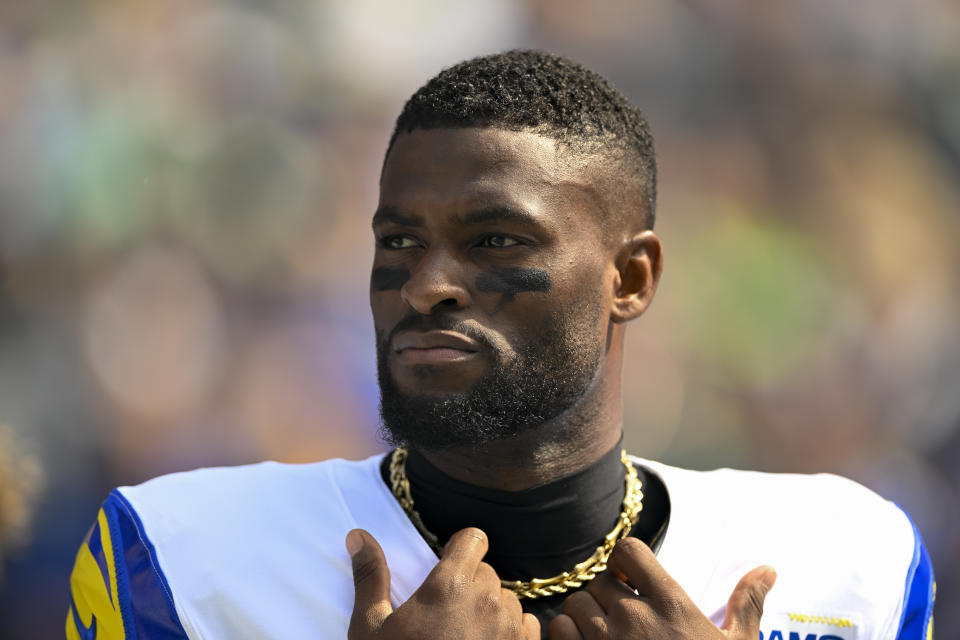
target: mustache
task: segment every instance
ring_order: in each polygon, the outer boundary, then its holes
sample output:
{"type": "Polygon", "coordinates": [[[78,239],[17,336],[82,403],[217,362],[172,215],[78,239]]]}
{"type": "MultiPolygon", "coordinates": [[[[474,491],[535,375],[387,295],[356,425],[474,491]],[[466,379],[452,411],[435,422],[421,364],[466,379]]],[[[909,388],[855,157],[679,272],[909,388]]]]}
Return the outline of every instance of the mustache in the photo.
{"type": "Polygon", "coordinates": [[[483,331],[468,323],[443,314],[433,315],[411,314],[400,320],[393,328],[383,342],[383,346],[390,344],[397,333],[404,331],[413,331],[424,332],[434,330],[452,331],[463,335],[490,349],[495,349],[493,341],[485,335],[483,331]]]}

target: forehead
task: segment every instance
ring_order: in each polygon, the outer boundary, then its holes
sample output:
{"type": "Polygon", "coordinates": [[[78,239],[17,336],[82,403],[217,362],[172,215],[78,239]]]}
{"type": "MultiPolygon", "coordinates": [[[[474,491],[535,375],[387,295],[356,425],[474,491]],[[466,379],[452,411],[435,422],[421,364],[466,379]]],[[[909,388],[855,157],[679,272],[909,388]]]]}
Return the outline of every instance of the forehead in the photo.
{"type": "Polygon", "coordinates": [[[528,131],[512,131],[493,128],[420,129],[398,136],[385,162],[381,179],[381,205],[420,209],[438,206],[456,209],[502,204],[546,213],[560,208],[566,210],[568,216],[575,212],[597,214],[603,208],[590,162],[558,144],[553,138],[528,131]]]}

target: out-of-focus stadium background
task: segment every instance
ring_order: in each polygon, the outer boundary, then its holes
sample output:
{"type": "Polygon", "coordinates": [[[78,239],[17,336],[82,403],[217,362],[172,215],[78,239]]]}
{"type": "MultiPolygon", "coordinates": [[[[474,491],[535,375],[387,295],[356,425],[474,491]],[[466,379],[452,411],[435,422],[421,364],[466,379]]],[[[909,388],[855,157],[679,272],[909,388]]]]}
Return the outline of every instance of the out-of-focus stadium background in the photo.
{"type": "MultiPolygon", "coordinates": [[[[658,300],[629,336],[625,395],[627,444],[638,455],[699,468],[730,466],[801,472],[830,471],[854,477],[910,510],[927,541],[939,579],[938,637],[960,637],[957,591],[960,539],[960,9],[952,0],[748,3],[695,0],[655,3],[554,0],[249,2],[9,0],[0,4],[0,419],[1,637],[61,638],[72,556],[109,488],[177,470],[260,460],[309,461],[333,456],[360,457],[378,451],[373,339],[366,295],[379,167],[393,120],[409,93],[442,67],[471,56],[519,46],[544,48],[575,58],[603,73],[647,111],[657,139],[662,179],[658,229],[668,260],[658,300]]],[[[816,513],[799,513],[789,522],[768,522],[759,511],[755,523],[770,530],[831,527],[816,513]]]]}

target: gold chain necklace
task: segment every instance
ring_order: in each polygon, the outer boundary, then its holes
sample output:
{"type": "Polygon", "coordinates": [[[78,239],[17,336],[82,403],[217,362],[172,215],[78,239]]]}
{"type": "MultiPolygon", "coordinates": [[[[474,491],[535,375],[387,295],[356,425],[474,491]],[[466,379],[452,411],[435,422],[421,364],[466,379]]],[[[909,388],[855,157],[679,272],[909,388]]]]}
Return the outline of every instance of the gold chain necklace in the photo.
{"type": "MultiPolygon", "coordinates": [[[[571,589],[578,588],[604,571],[609,557],[616,543],[627,536],[636,524],[642,508],[641,482],[633,465],[628,458],[626,451],[621,450],[621,460],[626,468],[626,489],[619,518],[612,531],[606,535],[602,543],[589,558],[574,566],[572,570],[546,579],[534,579],[527,581],[515,581],[501,580],[502,586],[514,592],[518,598],[535,598],[564,593],[571,589]]],[[[405,471],[407,451],[404,447],[398,447],[393,452],[390,464],[390,478],[392,492],[418,531],[438,555],[442,552],[437,536],[428,530],[414,507],[410,489],[410,483],[405,471]]]]}

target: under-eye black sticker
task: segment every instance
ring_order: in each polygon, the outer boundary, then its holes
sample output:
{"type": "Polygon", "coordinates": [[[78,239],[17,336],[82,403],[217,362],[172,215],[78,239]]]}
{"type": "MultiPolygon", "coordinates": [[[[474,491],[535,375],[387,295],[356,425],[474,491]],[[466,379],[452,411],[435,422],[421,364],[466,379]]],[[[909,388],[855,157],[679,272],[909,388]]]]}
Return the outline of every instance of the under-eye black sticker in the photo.
{"type": "Polygon", "coordinates": [[[403,266],[399,267],[378,267],[373,269],[371,276],[371,291],[400,290],[410,278],[410,270],[406,267],[403,266]]]}
{"type": "Polygon", "coordinates": [[[508,302],[512,302],[517,294],[527,292],[548,292],[551,287],[551,280],[549,275],[545,270],[534,268],[493,268],[482,273],[477,277],[476,284],[478,291],[485,293],[499,293],[503,296],[497,308],[508,302]]]}

